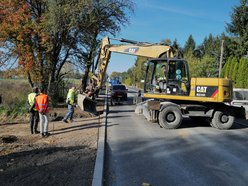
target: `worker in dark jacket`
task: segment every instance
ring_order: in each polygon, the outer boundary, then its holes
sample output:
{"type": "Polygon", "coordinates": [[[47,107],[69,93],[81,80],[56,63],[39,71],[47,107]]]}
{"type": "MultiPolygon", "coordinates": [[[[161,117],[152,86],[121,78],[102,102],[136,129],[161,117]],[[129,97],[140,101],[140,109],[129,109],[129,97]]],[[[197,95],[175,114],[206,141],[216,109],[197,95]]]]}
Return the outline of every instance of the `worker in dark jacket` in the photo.
{"type": "Polygon", "coordinates": [[[30,126],[31,134],[36,134],[40,132],[36,129],[38,128],[39,117],[37,109],[35,107],[35,99],[38,94],[38,89],[37,87],[33,87],[33,92],[28,95],[28,101],[30,117],[30,126]]]}

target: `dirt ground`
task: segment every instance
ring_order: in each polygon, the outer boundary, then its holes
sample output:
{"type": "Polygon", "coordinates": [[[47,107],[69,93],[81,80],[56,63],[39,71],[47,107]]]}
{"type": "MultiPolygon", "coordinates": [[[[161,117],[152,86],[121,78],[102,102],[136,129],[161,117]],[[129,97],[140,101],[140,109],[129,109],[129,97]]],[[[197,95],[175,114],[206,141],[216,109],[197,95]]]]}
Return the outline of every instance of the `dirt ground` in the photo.
{"type": "Polygon", "coordinates": [[[98,134],[99,125],[101,118],[97,116],[92,116],[77,109],[76,108],[75,118],[73,123],[64,123],[61,120],[67,110],[66,108],[56,109],[50,110],[50,119],[55,120],[49,122],[49,132],[52,134],[47,138],[42,138],[40,134],[30,134],[29,122],[4,122],[0,121],[0,181],[1,185],[82,185],[86,186],[91,185],[93,174],[96,155],[98,134]]]}

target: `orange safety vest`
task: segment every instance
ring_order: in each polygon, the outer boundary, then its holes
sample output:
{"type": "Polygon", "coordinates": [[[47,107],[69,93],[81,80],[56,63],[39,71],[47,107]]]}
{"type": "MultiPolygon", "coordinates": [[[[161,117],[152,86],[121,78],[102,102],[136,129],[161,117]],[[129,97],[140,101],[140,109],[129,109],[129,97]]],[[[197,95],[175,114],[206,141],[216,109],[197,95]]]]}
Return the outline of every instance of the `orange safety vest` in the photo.
{"type": "Polygon", "coordinates": [[[35,101],[35,106],[38,111],[38,112],[42,113],[46,113],[48,110],[48,95],[44,94],[41,93],[40,95],[36,96],[35,101]]]}

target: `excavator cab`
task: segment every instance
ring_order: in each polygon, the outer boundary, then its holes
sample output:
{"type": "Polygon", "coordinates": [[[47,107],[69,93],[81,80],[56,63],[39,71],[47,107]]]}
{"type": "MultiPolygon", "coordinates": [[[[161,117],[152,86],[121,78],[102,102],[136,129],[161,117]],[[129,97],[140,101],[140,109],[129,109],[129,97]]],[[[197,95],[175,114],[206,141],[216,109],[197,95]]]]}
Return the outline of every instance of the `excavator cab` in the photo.
{"type": "Polygon", "coordinates": [[[148,62],[148,65],[146,70],[146,74],[144,90],[145,93],[159,94],[180,95],[189,95],[190,89],[190,79],[187,61],[183,60],[184,59],[170,58],[156,58],[158,59],[153,59],[148,62]]]}

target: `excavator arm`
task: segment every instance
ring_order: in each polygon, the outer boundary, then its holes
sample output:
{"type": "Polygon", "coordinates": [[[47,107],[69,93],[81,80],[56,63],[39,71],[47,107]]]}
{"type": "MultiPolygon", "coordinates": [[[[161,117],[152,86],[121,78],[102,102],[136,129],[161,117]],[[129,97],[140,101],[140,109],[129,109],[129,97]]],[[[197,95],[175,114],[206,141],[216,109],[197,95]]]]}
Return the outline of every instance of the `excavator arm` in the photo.
{"type": "MultiPolygon", "coordinates": [[[[125,42],[125,44],[110,44],[110,38],[106,37],[102,39],[102,40],[98,56],[95,67],[98,68],[97,74],[93,74],[92,79],[92,85],[95,92],[94,94],[98,95],[99,91],[102,87],[105,79],[106,72],[111,54],[113,52],[131,55],[152,58],[169,57],[173,57],[172,47],[168,46],[159,44],[154,44],[134,41],[122,39],[118,40],[121,42],[125,42]]],[[[96,114],[96,103],[95,101],[90,99],[89,97],[79,93],[78,98],[78,104],[82,110],[90,112],[96,114]]]]}
{"type": "Polygon", "coordinates": [[[158,58],[162,56],[166,55],[166,57],[173,57],[173,53],[171,47],[166,45],[156,44],[146,43],[133,41],[122,39],[118,40],[121,42],[127,42],[132,44],[110,44],[110,41],[108,37],[104,37],[102,41],[97,61],[96,67],[98,67],[98,73],[99,74],[95,75],[94,79],[97,80],[97,85],[98,87],[102,87],[104,80],[109,61],[112,52],[120,53],[125,54],[137,56],[139,56],[151,58],[158,58]]]}

